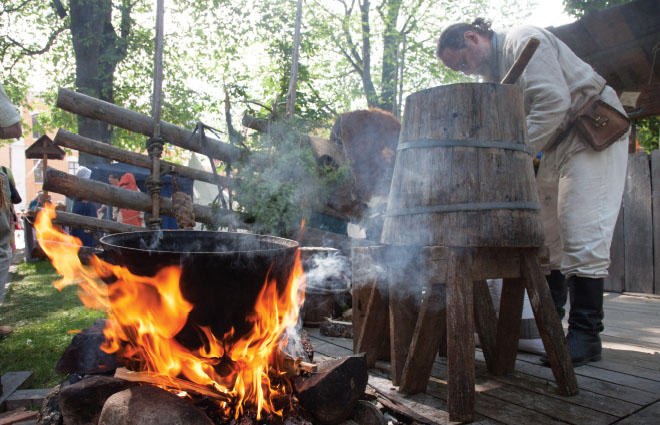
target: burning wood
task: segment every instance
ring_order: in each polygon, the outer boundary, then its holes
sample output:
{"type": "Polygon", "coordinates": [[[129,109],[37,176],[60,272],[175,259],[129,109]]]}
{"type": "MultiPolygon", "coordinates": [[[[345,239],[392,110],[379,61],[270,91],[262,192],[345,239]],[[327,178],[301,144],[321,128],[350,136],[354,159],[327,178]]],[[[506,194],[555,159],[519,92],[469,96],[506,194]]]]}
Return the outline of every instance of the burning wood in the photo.
{"type": "Polygon", "coordinates": [[[56,214],[50,205],[38,214],[35,225],[38,241],[63,279],[54,284],[59,288],[76,283],[80,286],[79,296],[86,306],[107,311],[109,319],[103,333],[106,340],[100,348],[107,353],[114,353],[123,364],[136,372],[120,371],[117,376],[133,381],[149,382],[168,388],[183,389],[215,399],[226,418],[237,418],[247,411],[254,412],[258,421],[264,415],[282,415],[284,406],[290,405],[292,384],[278,367],[277,356],[282,333],[297,323],[302,297],[304,278],[296,242],[287,240],[240,234],[228,234],[223,242],[218,240],[218,234],[212,234],[213,247],[202,244],[201,232],[138,232],[108,237],[140,235],[144,233],[160,235],[151,250],[139,249],[141,256],[132,247],[140,244],[112,245],[116,260],[122,247],[131,253],[122,265],[107,262],[95,256],[90,257],[90,267],[83,266],[78,256],[79,241],[55,228],[51,220],[56,214]],[[215,286],[221,286],[232,307],[218,308],[217,302],[209,292],[208,276],[221,276],[215,286]],[[182,234],[194,235],[198,252],[176,251],[167,245],[173,239],[180,241],[182,234]],[[141,274],[132,273],[128,263],[136,260],[140,266],[150,266],[152,271],[141,274]],[[186,326],[197,338],[188,342],[181,334],[186,326]],[[253,251],[247,251],[245,245],[250,242],[256,244],[253,251]],[[209,264],[221,268],[208,270],[209,264]],[[201,258],[195,264],[190,259],[201,258]],[[244,281],[243,275],[249,276],[248,282],[244,281]],[[240,313],[242,322],[235,318],[240,313]]]}
{"type": "Polygon", "coordinates": [[[293,358],[284,352],[280,351],[280,356],[283,364],[282,367],[283,371],[290,376],[300,376],[303,372],[308,373],[315,373],[318,369],[317,365],[312,363],[303,361],[302,357],[293,358]]]}
{"type": "Polygon", "coordinates": [[[343,358],[328,360],[319,364],[317,372],[308,377],[300,377],[295,380],[295,390],[302,406],[309,411],[323,424],[332,425],[337,424],[349,417],[366,388],[368,377],[365,355],[355,355],[343,358]]]}
{"type": "Polygon", "coordinates": [[[158,377],[146,372],[137,372],[131,371],[125,368],[118,368],[115,372],[114,377],[133,382],[142,382],[152,384],[158,386],[163,386],[165,382],[169,382],[168,388],[177,388],[183,391],[194,393],[221,401],[232,402],[232,398],[228,394],[216,391],[206,386],[201,385],[185,380],[174,377],[158,377]]]}

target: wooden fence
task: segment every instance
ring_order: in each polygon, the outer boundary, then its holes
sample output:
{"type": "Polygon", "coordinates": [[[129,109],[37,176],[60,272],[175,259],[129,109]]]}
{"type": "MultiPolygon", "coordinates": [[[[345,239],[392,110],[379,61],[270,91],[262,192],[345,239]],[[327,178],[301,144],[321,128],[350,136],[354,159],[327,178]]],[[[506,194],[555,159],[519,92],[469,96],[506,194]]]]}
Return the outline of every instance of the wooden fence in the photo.
{"type": "Polygon", "coordinates": [[[654,150],[650,155],[644,152],[629,154],[626,183],[621,210],[618,219],[613,238],[611,250],[611,265],[609,269],[609,276],[605,281],[605,291],[653,294],[660,294],[660,150],[654,150]]]}

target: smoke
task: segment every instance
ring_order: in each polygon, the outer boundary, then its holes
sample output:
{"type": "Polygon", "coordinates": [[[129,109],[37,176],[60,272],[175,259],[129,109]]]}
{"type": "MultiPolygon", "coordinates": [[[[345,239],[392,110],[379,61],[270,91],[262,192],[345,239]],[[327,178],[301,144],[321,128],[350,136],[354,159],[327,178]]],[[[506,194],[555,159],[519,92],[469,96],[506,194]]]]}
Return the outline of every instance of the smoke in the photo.
{"type": "Polygon", "coordinates": [[[301,248],[301,256],[306,279],[306,285],[307,289],[350,289],[351,284],[350,280],[351,268],[348,258],[341,254],[339,250],[331,248],[312,248],[305,247],[301,248]]]}

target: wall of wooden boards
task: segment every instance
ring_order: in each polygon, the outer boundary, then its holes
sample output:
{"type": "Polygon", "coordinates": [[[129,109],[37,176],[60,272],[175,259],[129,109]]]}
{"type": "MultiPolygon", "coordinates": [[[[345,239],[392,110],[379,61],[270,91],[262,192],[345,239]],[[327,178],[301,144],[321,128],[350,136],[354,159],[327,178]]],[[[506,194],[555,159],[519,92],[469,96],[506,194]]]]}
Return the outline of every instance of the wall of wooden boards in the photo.
{"type": "Polygon", "coordinates": [[[629,154],[626,183],[622,205],[615,230],[611,248],[611,264],[609,270],[609,276],[605,281],[605,291],[653,294],[660,294],[660,151],[656,150],[650,154],[643,152],[629,154]]]}

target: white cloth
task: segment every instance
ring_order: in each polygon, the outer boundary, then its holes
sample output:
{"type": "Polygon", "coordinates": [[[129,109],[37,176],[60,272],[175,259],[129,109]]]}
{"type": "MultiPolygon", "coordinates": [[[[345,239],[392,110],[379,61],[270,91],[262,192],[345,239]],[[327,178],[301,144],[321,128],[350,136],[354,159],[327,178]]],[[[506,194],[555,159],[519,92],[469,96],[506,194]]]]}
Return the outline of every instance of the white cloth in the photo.
{"type": "Polygon", "coordinates": [[[20,122],[20,116],[16,107],[12,104],[7,95],[3,87],[0,84],[0,127],[6,128],[20,122]]]}
{"type": "Polygon", "coordinates": [[[597,152],[587,146],[575,129],[556,147],[551,143],[589,98],[600,92],[606,102],[623,112],[623,108],[616,94],[592,68],[580,59],[562,42],[546,30],[533,27],[519,27],[508,32],[496,34],[497,61],[493,80],[499,80],[503,77],[530,37],[539,38],[540,44],[518,82],[523,92],[529,140],[534,152],[543,152],[537,178],[537,183],[547,244],[550,248],[551,268],[561,270],[565,276],[575,275],[593,278],[605,277],[610,263],[609,249],[624,190],[627,164],[627,133],[605,151],[597,152]]]}
{"type": "MultiPolygon", "coordinates": [[[[517,84],[522,88],[530,144],[535,154],[541,151],[545,152],[548,143],[552,141],[557,133],[563,129],[578,109],[584,105],[589,98],[598,93],[605,87],[605,80],[588,65],[573,53],[568,46],[545,29],[527,26],[512,29],[506,33],[496,33],[496,41],[497,59],[495,80],[500,82],[530,38],[538,39],[540,44],[519,79],[517,84]]],[[[585,148],[582,141],[565,140],[559,150],[565,156],[585,148]]]]}
{"type": "Polygon", "coordinates": [[[80,166],[76,173],[77,178],[88,179],[91,177],[92,171],[88,168],[84,166],[80,166]]]}
{"type": "MultiPolygon", "coordinates": [[[[550,249],[550,264],[552,269],[560,270],[567,276],[575,275],[594,278],[606,277],[610,261],[610,246],[620,207],[625,184],[628,148],[628,132],[621,139],[603,151],[597,152],[590,148],[582,150],[562,162],[557,152],[553,151],[543,155],[537,177],[537,182],[547,245],[550,249]]],[[[607,87],[602,96],[609,103],[617,99],[614,90],[607,87]]],[[[580,139],[578,135],[574,132],[569,137],[580,139]]]]}

